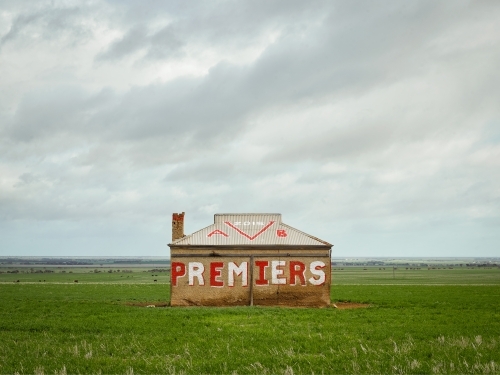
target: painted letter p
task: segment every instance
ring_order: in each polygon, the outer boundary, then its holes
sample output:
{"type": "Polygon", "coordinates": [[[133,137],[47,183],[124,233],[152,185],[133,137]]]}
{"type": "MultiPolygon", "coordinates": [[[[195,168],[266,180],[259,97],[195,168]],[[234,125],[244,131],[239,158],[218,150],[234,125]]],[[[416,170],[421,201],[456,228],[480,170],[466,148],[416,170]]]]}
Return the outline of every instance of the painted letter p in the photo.
{"type": "Polygon", "coordinates": [[[180,262],[172,262],[171,269],[171,278],[172,286],[177,286],[177,278],[185,276],[186,272],[186,267],[184,263],[180,262]]]}

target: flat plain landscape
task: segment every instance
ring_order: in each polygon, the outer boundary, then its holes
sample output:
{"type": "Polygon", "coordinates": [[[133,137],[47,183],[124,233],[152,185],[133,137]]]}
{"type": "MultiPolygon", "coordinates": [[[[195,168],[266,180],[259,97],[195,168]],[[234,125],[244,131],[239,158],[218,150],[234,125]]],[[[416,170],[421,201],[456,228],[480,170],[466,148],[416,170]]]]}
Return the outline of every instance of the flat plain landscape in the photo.
{"type": "Polygon", "coordinates": [[[63,266],[1,264],[0,273],[0,373],[39,374],[108,373],[132,374],[147,373],[191,374],[198,373],[251,374],[412,373],[500,373],[500,269],[496,266],[471,267],[434,264],[428,267],[407,266],[333,266],[332,302],[342,308],[346,303],[363,304],[363,308],[348,309],[326,308],[322,309],[250,307],[224,308],[165,308],[169,299],[168,265],[111,265],[63,266]]]}

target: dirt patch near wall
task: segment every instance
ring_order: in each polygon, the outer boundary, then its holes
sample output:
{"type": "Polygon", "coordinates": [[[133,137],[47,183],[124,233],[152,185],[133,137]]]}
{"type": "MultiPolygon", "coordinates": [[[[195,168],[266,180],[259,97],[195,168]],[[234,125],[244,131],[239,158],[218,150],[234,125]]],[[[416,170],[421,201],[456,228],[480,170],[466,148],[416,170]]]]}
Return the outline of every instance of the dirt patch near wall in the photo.
{"type": "Polygon", "coordinates": [[[125,304],[129,306],[142,307],[167,307],[170,305],[169,302],[161,302],[155,301],[157,302],[126,302],[125,304]]]}
{"type": "MultiPolygon", "coordinates": [[[[168,307],[170,306],[169,302],[158,301],[152,302],[148,302],[132,301],[134,302],[129,301],[124,304],[128,306],[141,307],[146,307],[150,308],[157,307],[168,307]]],[[[336,302],[331,304],[331,307],[339,309],[353,309],[366,308],[371,307],[371,305],[362,303],[346,302],[336,302]]],[[[305,306],[295,305],[297,306],[269,304],[268,306],[279,307],[312,307],[310,306],[305,306]]],[[[193,304],[186,304],[186,306],[196,306],[193,304]]],[[[259,303],[260,306],[265,306],[267,305],[259,303]]],[[[232,307],[227,305],[223,307],[232,307]]],[[[238,306],[235,303],[234,306],[238,306]]],[[[246,304],[243,305],[246,306],[246,304]]]]}
{"type": "Polygon", "coordinates": [[[331,306],[338,309],[350,309],[367,308],[371,306],[372,305],[360,303],[346,302],[336,302],[331,304],[331,306]]]}

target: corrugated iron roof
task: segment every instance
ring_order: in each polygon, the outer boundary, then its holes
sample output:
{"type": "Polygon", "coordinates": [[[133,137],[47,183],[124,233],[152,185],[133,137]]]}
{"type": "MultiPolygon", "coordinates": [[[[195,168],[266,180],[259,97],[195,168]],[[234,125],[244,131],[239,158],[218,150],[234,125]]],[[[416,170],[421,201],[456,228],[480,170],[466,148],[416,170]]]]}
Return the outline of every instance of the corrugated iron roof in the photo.
{"type": "Polygon", "coordinates": [[[254,245],[303,246],[333,246],[327,242],[307,234],[296,229],[281,222],[281,214],[254,214],[246,213],[244,214],[218,214],[214,215],[214,224],[200,230],[192,234],[172,242],[171,245],[180,246],[212,246],[245,245],[250,246],[254,245]]]}

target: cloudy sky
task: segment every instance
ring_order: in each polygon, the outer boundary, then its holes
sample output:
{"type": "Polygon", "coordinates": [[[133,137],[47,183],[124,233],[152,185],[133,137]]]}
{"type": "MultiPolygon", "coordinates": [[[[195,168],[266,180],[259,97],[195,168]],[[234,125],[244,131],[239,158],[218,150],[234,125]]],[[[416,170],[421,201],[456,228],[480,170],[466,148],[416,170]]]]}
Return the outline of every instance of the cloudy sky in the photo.
{"type": "Polygon", "coordinates": [[[335,244],[334,257],[377,256],[500,256],[500,3],[496,1],[340,1],[250,0],[246,1],[2,0],[0,4],[0,255],[168,256],[172,212],[186,211],[186,234],[211,224],[215,213],[240,212],[282,212],[283,222],[335,244]]]}

